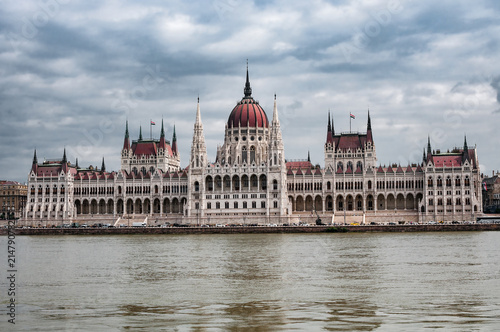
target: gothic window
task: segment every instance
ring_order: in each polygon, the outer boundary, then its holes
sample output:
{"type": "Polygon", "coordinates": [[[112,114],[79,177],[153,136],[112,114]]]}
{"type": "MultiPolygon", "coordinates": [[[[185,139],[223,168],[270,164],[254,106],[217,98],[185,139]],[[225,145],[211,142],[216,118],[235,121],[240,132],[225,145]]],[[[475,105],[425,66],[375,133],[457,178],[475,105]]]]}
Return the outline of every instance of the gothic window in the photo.
{"type": "Polygon", "coordinates": [[[439,176],[437,180],[437,187],[442,187],[442,178],[439,176]]]}
{"type": "Polygon", "coordinates": [[[261,208],[265,208],[265,201],[261,201],[261,208]]]}
{"type": "Polygon", "coordinates": [[[229,202],[225,202],[225,209],[229,209],[229,202]]]}
{"type": "Polygon", "coordinates": [[[194,184],[195,193],[196,192],[200,191],[199,190],[199,183],[197,180],[194,184]]]}
{"type": "Polygon", "coordinates": [[[433,181],[432,177],[429,177],[428,180],[428,187],[433,187],[433,181]]]}
{"type": "Polygon", "coordinates": [[[338,162],[337,167],[338,170],[339,168],[343,171],[344,170],[343,165],[343,163],[342,162],[338,162]]]}
{"type": "Polygon", "coordinates": [[[135,166],[132,170],[132,171],[136,176],[138,172],[136,167],[135,166]]]}
{"type": "Polygon", "coordinates": [[[242,149],[242,163],[247,163],[247,150],[245,146],[242,149]]]}
{"type": "Polygon", "coordinates": [[[234,202],[233,207],[234,205],[234,209],[238,209],[238,202],[234,202]]]}
{"type": "Polygon", "coordinates": [[[327,183],[327,190],[331,190],[331,184],[329,180],[327,183]]]}
{"type": "Polygon", "coordinates": [[[216,209],[220,209],[220,202],[216,202],[216,209]]]}
{"type": "Polygon", "coordinates": [[[151,166],[149,171],[150,171],[151,174],[153,174],[155,170],[156,169],[152,166],[151,166]]]}
{"type": "Polygon", "coordinates": [[[356,167],[356,168],[360,168],[362,170],[363,169],[363,165],[361,161],[358,161],[356,167]]]}
{"type": "Polygon", "coordinates": [[[278,208],[278,202],[276,201],[273,202],[273,207],[276,208],[278,208]]]}
{"type": "Polygon", "coordinates": [[[209,201],[207,204],[207,209],[211,209],[211,204],[209,201]]]}
{"type": "Polygon", "coordinates": [[[246,209],[247,207],[247,202],[243,202],[243,208],[246,209]]]}
{"type": "Polygon", "coordinates": [[[256,147],[252,146],[250,148],[250,164],[254,163],[255,161],[255,148],[256,147]]]}
{"type": "Polygon", "coordinates": [[[256,201],[252,202],[252,208],[256,208],[256,202],[254,202],[256,201]]]}
{"type": "Polygon", "coordinates": [[[348,161],[347,164],[347,169],[351,168],[350,169],[352,170],[353,169],[353,165],[351,161],[348,161]]]}
{"type": "Polygon", "coordinates": [[[276,178],[274,181],[273,179],[273,190],[277,190],[278,188],[277,189],[278,185],[276,178]]]}
{"type": "Polygon", "coordinates": [[[372,189],[372,183],[370,179],[368,182],[368,188],[369,190],[372,189]]]}
{"type": "Polygon", "coordinates": [[[467,185],[467,187],[470,186],[470,181],[469,176],[466,176],[464,183],[466,187],[467,185]]]}
{"type": "Polygon", "coordinates": [[[452,181],[450,176],[448,176],[446,180],[446,185],[447,187],[451,187],[452,185],[452,181]]]}
{"type": "Polygon", "coordinates": [[[461,186],[461,181],[459,176],[457,176],[455,180],[455,186],[461,186]]]}

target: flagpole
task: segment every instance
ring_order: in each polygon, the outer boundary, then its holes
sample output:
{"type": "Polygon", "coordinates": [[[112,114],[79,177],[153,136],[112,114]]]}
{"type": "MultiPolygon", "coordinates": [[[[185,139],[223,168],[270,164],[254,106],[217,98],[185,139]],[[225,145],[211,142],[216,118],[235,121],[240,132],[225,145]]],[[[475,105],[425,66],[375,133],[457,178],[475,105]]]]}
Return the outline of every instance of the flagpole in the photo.
{"type": "Polygon", "coordinates": [[[350,133],[352,133],[351,128],[351,120],[352,122],[351,112],[349,116],[350,122],[350,133]]]}
{"type": "Polygon", "coordinates": [[[150,118],[150,140],[152,140],[152,121],[150,118]]]}

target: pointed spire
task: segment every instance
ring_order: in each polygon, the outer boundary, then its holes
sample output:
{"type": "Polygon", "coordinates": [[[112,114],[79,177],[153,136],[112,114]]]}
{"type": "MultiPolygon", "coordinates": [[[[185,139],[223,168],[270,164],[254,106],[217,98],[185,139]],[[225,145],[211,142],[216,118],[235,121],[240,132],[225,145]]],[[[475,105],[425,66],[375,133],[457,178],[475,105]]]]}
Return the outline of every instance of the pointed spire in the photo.
{"type": "Polygon", "coordinates": [[[326,144],[330,143],[333,144],[333,140],[332,125],[330,111],[329,109],[328,116],[327,134],[326,144]]]}
{"type": "Polygon", "coordinates": [[[423,161],[427,160],[426,159],[426,155],[425,148],[423,148],[423,161]]]}
{"type": "Polygon", "coordinates": [[[246,77],[246,81],[245,85],[244,92],[245,97],[243,98],[251,98],[252,91],[249,80],[248,62],[248,58],[247,60],[247,64],[246,77]]]}
{"type": "Polygon", "coordinates": [[[332,130],[331,121],[330,111],[329,109],[328,116],[328,127],[327,131],[329,134],[332,130]]]}
{"type": "Polygon", "coordinates": [[[176,136],[175,123],[173,129],[172,146],[172,151],[174,155],[176,155],[178,154],[177,147],[177,140],[176,136]]]}
{"type": "Polygon", "coordinates": [[[102,158],[101,173],[104,172],[105,172],[105,166],[104,157],[102,158]]]}
{"type": "Polygon", "coordinates": [[[34,165],[38,163],[36,151],[36,149],[34,150],[33,165],[34,165]]]}
{"type": "Polygon", "coordinates": [[[463,156],[463,161],[468,160],[469,160],[468,146],[467,143],[466,135],[464,135],[464,139],[463,156]]]}
{"type": "Polygon", "coordinates": [[[142,126],[140,126],[139,141],[142,141],[143,140],[142,133],[142,126]]]}
{"type": "Polygon", "coordinates": [[[200,103],[199,98],[198,96],[197,103],[197,108],[196,119],[195,124],[201,124],[201,120],[200,107],[200,103]]]}
{"type": "Polygon", "coordinates": [[[368,141],[373,143],[373,138],[372,134],[371,121],[369,110],[368,108],[368,113],[367,130],[367,139],[368,141]]]}
{"type": "Polygon", "coordinates": [[[124,139],[123,150],[129,150],[130,148],[129,135],[128,124],[128,120],[126,120],[126,126],[125,135],[124,139]]]}
{"type": "Polygon", "coordinates": [[[78,158],[76,158],[76,163],[75,167],[78,171],[79,166],[78,163],[78,158]]]}
{"type": "Polygon", "coordinates": [[[273,124],[279,124],[279,121],[277,107],[276,92],[274,95],[274,100],[273,117],[273,124]]]}
{"type": "Polygon", "coordinates": [[[67,163],[66,151],[65,147],[64,149],[62,162],[63,164],[67,163]]]}
{"type": "Polygon", "coordinates": [[[161,130],[160,137],[164,137],[165,136],[164,125],[163,119],[162,117],[161,130]]]}
{"type": "Polygon", "coordinates": [[[430,141],[430,137],[428,134],[428,138],[427,153],[427,158],[428,156],[429,158],[432,153],[431,145],[430,141]]]}
{"type": "Polygon", "coordinates": [[[333,116],[332,115],[331,124],[332,132],[332,136],[335,135],[334,124],[333,116]]]}
{"type": "Polygon", "coordinates": [[[310,162],[311,162],[310,156],[310,152],[308,149],[308,156],[307,161],[310,162]]]}

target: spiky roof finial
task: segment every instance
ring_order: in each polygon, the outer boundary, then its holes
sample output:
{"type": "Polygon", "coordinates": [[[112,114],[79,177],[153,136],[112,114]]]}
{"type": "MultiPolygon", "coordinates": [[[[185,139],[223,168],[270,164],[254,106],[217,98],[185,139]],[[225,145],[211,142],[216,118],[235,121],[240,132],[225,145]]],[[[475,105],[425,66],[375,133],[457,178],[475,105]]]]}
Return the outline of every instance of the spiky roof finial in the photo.
{"type": "Polygon", "coordinates": [[[63,157],[62,161],[63,165],[65,163],[67,163],[66,150],[64,147],[63,157]]]}
{"type": "Polygon", "coordinates": [[[310,152],[308,149],[308,156],[307,161],[310,162],[311,161],[310,156],[310,152]]]}
{"type": "Polygon", "coordinates": [[[142,126],[140,126],[139,141],[142,141],[143,140],[142,133],[142,126]]]}
{"type": "Polygon", "coordinates": [[[368,117],[367,130],[371,130],[372,129],[371,126],[371,122],[369,108],[368,110],[368,117]]]}
{"type": "Polygon", "coordinates": [[[331,121],[330,110],[328,112],[328,127],[327,131],[330,132],[332,131],[331,121]]]}
{"type": "Polygon", "coordinates": [[[102,159],[101,172],[105,172],[105,167],[104,156],[102,159]]]}
{"type": "Polygon", "coordinates": [[[249,80],[248,60],[247,58],[247,64],[246,77],[246,81],[245,85],[244,92],[245,97],[243,98],[251,98],[252,91],[249,80]]]}
{"type": "Polygon", "coordinates": [[[39,162],[37,160],[36,147],[34,151],[33,164],[37,164],[39,162]]]}
{"type": "Polygon", "coordinates": [[[128,140],[129,136],[128,123],[128,120],[126,120],[126,127],[125,138],[127,138],[128,140]]]}
{"type": "Polygon", "coordinates": [[[164,126],[163,117],[162,119],[161,128],[161,132],[160,137],[164,137],[165,135],[164,126]]]}

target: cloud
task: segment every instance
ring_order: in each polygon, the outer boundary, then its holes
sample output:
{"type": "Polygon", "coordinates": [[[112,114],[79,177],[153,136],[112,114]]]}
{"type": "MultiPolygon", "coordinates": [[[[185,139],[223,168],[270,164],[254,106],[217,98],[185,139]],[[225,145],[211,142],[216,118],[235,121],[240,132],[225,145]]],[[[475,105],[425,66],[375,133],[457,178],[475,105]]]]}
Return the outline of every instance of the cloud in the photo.
{"type": "MultiPolygon", "coordinates": [[[[79,158],[80,165],[99,164],[104,155],[108,169],[118,169],[125,124],[128,118],[132,139],[137,137],[140,125],[147,134],[149,119],[159,122],[163,117],[169,137],[175,123],[183,167],[187,165],[198,94],[200,98],[208,152],[211,160],[215,159],[216,145],[223,142],[224,124],[236,101],[242,98],[247,58],[254,95],[271,118],[274,92],[277,96],[287,159],[306,158],[309,149],[313,163],[323,163],[323,150],[328,110],[332,112],[337,131],[348,131],[350,111],[357,114],[352,130],[366,131],[366,114],[369,107],[378,159],[381,164],[392,161],[418,162],[413,151],[421,150],[430,134],[435,147],[445,150],[461,143],[465,131],[471,144],[478,143],[480,163],[487,168],[498,168],[494,156],[499,154],[491,140],[500,111],[500,74],[494,65],[499,62],[500,4],[492,0],[473,4],[467,1],[378,1],[364,2],[318,0],[310,2],[276,0],[268,1],[216,0],[211,2],[160,1],[80,1],[62,2],[47,15],[38,1],[6,2],[0,13],[0,167],[7,179],[25,181],[35,146],[41,157],[58,158],[66,146],[70,158],[79,158]],[[349,60],[345,55],[345,48],[354,50],[349,60]]],[[[153,128],[153,136],[159,136],[159,128],[153,128]]]]}

